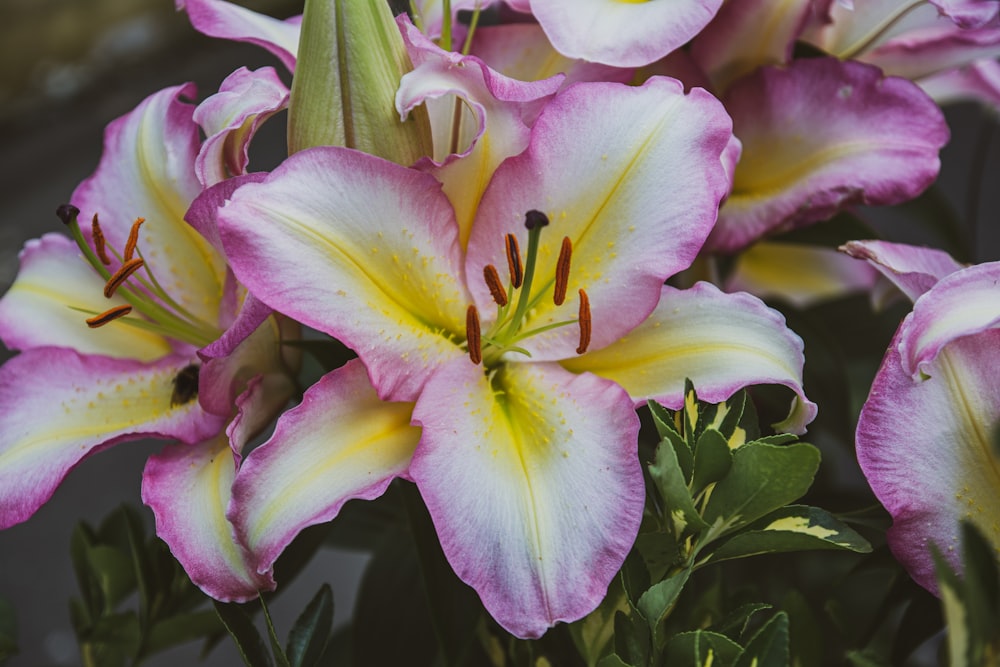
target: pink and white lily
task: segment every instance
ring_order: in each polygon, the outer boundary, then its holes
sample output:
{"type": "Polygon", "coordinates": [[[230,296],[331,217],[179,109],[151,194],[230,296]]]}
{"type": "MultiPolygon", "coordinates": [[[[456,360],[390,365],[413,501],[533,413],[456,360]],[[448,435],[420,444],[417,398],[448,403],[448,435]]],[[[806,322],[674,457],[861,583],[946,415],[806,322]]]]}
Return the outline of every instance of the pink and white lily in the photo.
{"type": "Polygon", "coordinates": [[[871,392],[861,412],[856,436],[858,460],[876,496],[894,518],[887,536],[893,553],[917,582],[931,591],[937,590],[930,545],[935,544],[953,566],[959,566],[960,519],[970,519],[1000,549],[1000,462],[995,443],[995,430],[1000,420],[1000,369],[996,353],[1000,340],[1000,262],[963,267],[940,251],[881,242],[852,242],[844,248],[849,254],[869,261],[914,301],[913,309],[897,330],[874,381],[871,392]]]}
{"type": "Polygon", "coordinates": [[[711,227],[728,182],[720,157],[731,139],[730,121],[716,100],[699,89],[684,96],[680,82],[655,77],[640,87],[581,83],[556,94],[533,122],[526,150],[487,172],[469,174],[489,182],[475,207],[465,242],[448,189],[431,175],[342,148],[317,148],[295,153],[261,183],[241,186],[218,214],[222,242],[238,276],[259,299],[355,349],[374,388],[368,390],[359,364],[337,371],[307,392],[303,405],[282,415],[273,438],[250,454],[235,482],[230,517],[264,574],[301,527],[332,518],[348,498],[377,496],[394,476],[414,480],[427,504],[446,555],[459,577],[476,589],[488,611],[507,629],[521,637],[537,637],[556,622],[579,619],[598,604],[636,536],[643,505],[643,482],[636,449],[636,406],[653,397],[679,408],[686,376],[711,400],[724,398],[746,384],[777,381],[797,394],[785,428],[801,432],[816,410],[801,391],[801,343],[774,312],[749,295],[725,295],[706,283],[684,292],[663,286],[664,280],[691,263],[711,227]],[[509,280],[501,280],[498,267],[508,267],[509,280]]]}
{"type": "Polygon", "coordinates": [[[25,521],[50,497],[65,476],[83,458],[121,442],[154,436],[184,443],[151,458],[144,475],[143,496],[156,515],[158,530],[198,585],[220,599],[246,599],[270,583],[250,569],[224,518],[225,499],[220,504],[218,480],[236,474],[230,442],[241,445],[250,425],[243,406],[272,409],[291,394],[280,346],[280,321],[235,282],[219,249],[183,219],[188,206],[202,190],[194,169],[200,144],[192,107],[180,99],[194,94],[191,85],[162,90],[107,127],[103,157],[95,174],[82,183],[71,198],[75,206],[62,212],[79,243],[53,233],[26,245],[18,278],[0,302],[0,336],[8,347],[22,352],[0,369],[0,528],[25,521]],[[75,217],[97,217],[100,221],[80,231],[75,217]],[[265,384],[276,392],[267,397],[255,387],[265,384]]]}

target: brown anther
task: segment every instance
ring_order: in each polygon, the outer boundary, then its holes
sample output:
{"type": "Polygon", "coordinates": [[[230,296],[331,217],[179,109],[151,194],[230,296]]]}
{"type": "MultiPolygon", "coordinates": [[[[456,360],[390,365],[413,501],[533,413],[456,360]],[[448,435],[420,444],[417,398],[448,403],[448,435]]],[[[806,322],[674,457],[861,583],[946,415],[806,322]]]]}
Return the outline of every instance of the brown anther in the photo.
{"type": "Polygon", "coordinates": [[[521,287],[523,280],[523,268],[521,260],[518,241],[514,234],[506,234],[506,249],[511,285],[516,289],[521,287]]]}
{"type": "Polygon", "coordinates": [[[508,301],[506,292],[500,280],[496,267],[490,264],[485,266],[483,270],[484,275],[484,279],[491,293],[492,297],[497,304],[502,307],[507,305],[508,301]]]}
{"type": "Polygon", "coordinates": [[[473,305],[469,305],[467,311],[466,326],[467,342],[469,355],[472,362],[478,365],[482,360],[481,336],[480,323],[477,308],[473,305]]]}
{"type": "Polygon", "coordinates": [[[136,249],[138,241],[139,228],[145,221],[145,219],[141,217],[137,217],[132,226],[124,250],[123,260],[127,262],[132,259],[136,249]]]}
{"type": "Polygon", "coordinates": [[[92,235],[95,251],[101,262],[106,266],[111,264],[111,260],[106,251],[106,241],[99,223],[98,216],[96,212],[92,219],[92,235]]]}
{"type": "Polygon", "coordinates": [[[566,295],[571,264],[572,244],[568,237],[564,237],[557,262],[556,268],[554,294],[553,297],[554,303],[558,306],[564,303],[566,295]]]}
{"type": "Polygon", "coordinates": [[[591,340],[592,326],[589,298],[584,289],[579,289],[578,293],[580,298],[578,321],[580,332],[580,343],[576,350],[577,354],[582,354],[586,352],[589,346],[591,340]]]}
{"type": "Polygon", "coordinates": [[[98,328],[115,320],[129,314],[132,310],[132,306],[125,304],[113,307],[102,313],[93,317],[86,319],[87,327],[94,328],[98,328]]]}
{"type": "Polygon", "coordinates": [[[117,289],[136,271],[144,265],[144,261],[140,258],[136,258],[126,261],[108,280],[104,289],[104,297],[111,298],[117,289]]]}

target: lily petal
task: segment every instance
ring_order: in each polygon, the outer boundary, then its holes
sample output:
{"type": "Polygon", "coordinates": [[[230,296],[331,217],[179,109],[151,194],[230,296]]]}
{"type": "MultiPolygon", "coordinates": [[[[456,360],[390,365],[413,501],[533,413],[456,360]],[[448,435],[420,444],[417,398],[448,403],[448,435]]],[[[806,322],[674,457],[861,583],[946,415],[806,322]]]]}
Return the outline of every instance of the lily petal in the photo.
{"type": "Polygon", "coordinates": [[[1000,63],[992,59],[977,60],[968,66],[922,79],[919,84],[924,91],[940,105],[956,102],[972,100],[996,109],[1000,109],[1000,63]]]}
{"type": "MultiPolygon", "coordinates": [[[[690,266],[712,226],[729,181],[720,158],[731,140],[730,120],[718,101],[700,88],[685,95],[680,81],[655,76],[638,88],[609,83],[580,83],[561,92],[546,106],[533,127],[530,148],[500,165],[483,197],[469,243],[465,270],[481,313],[496,310],[482,276],[484,266],[506,267],[504,236],[512,232],[526,248],[525,212],[536,209],[546,213],[551,223],[542,233],[532,297],[538,301],[526,327],[537,327],[576,316],[575,303],[559,309],[550,296],[562,237],[569,237],[574,247],[567,293],[574,294],[582,287],[589,296],[594,321],[592,350],[611,343],[641,322],[656,305],[664,279],[690,266]]],[[[534,336],[523,343],[537,361],[573,357],[579,341],[575,327],[562,327],[534,336]]]]}
{"type": "Polygon", "coordinates": [[[242,67],[231,74],[223,81],[218,92],[202,102],[194,112],[194,119],[200,126],[207,136],[196,158],[196,168],[199,180],[203,186],[208,187],[233,176],[244,174],[248,163],[248,152],[249,142],[264,121],[287,106],[290,92],[271,67],[265,67],[255,71],[242,67]]]}
{"type": "Polygon", "coordinates": [[[186,11],[193,26],[200,32],[208,36],[236,41],[252,43],[265,49],[277,57],[290,71],[294,71],[300,31],[301,16],[295,16],[283,21],[253,11],[223,0],[175,0],[176,7],[186,11]]]}
{"type": "Polygon", "coordinates": [[[394,477],[406,477],[411,457],[420,435],[420,429],[410,425],[412,404],[381,402],[366,377],[364,366],[357,360],[326,375],[304,393],[302,404],[281,415],[271,439],[247,455],[233,485],[233,498],[228,514],[242,541],[254,555],[258,573],[269,575],[274,562],[283,550],[303,528],[333,519],[347,500],[354,498],[372,499],[380,496],[394,477]]]}
{"type": "Polygon", "coordinates": [[[186,442],[199,442],[219,432],[224,421],[201,410],[197,401],[176,402],[174,395],[176,376],[192,361],[190,357],[175,354],[152,363],[80,355],[70,349],[41,347],[25,351],[0,366],[0,500],[0,529],[26,520],[49,499],[68,472],[85,457],[121,441],[146,437],[174,438],[186,442]]]}
{"type": "Polygon", "coordinates": [[[193,582],[212,598],[227,602],[243,602],[257,597],[260,591],[271,590],[276,586],[272,577],[256,573],[250,555],[235,541],[231,524],[226,520],[225,513],[230,497],[230,489],[237,469],[227,437],[221,435],[196,445],[169,445],[161,453],[150,457],[143,472],[142,501],[154,511],[157,535],[166,542],[193,582]]]}
{"type": "Polygon", "coordinates": [[[446,556],[458,576],[478,592],[486,609],[502,626],[519,637],[538,637],[557,622],[577,620],[597,607],[628,552],[638,530],[644,500],[642,474],[636,451],[638,420],[628,396],[614,384],[590,374],[572,376],[554,364],[507,364],[491,382],[467,359],[458,359],[445,366],[429,382],[414,411],[414,421],[425,429],[410,469],[431,515],[446,556]]]}
{"type": "Polygon", "coordinates": [[[990,0],[928,0],[931,4],[935,5],[942,13],[950,17],[962,29],[980,28],[990,24],[996,25],[1000,5],[990,0]]]}
{"type": "Polygon", "coordinates": [[[434,160],[422,160],[417,166],[434,174],[444,185],[444,191],[455,209],[463,249],[467,243],[475,212],[490,176],[503,160],[522,151],[527,146],[530,126],[542,106],[558,89],[562,80],[561,75],[544,81],[525,82],[509,78],[491,69],[479,58],[443,51],[401,16],[400,21],[407,47],[415,69],[402,77],[396,99],[397,108],[404,119],[418,104],[428,103],[435,147],[434,160]],[[456,108],[461,116],[456,121],[456,108]]]}
{"type": "Polygon", "coordinates": [[[556,50],[569,57],[621,67],[638,67],[656,61],[686,43],[706,26],[721,6],[723,0],[678,0],[674,2],[621,2],[614,0],[531,0],[530,9],[547,34],[556,50]]]}
{"type": "Polygon", "coordinates": [[[855,292],[869,291],[874,285],[879,273],[870,266],[856,262],[831,248],[779,242],[759,242],[739,254],[732,272],[726,281],[725,288],[727,292],[746,291],[762,298],[776,297],[800,308],[855,292]]]}
{"type": "Polygon", "coordinates": [[[866,260],[887,279],[913,301],[929,290],[944,277],[963,268],[963,265],[941,250],[875,240],[847,242],[841,249],[853,258],[866,260]]]}
{"type": "MultiPolygon", "coordinates": [[[[183,220],[187,208],[201,190],[194,168],[199,142],[198,127],[192,119],[193,107],[179,99],[194,95],[193,84],[163,90],[145,99],[136,109],[108,125],[104,140],[104,149],[98,169],[74,191],[71,200],[81,211],[81,221],[87,221],[96,213],[109,243],[121,252],[135,217],[144,217],[147,223],[142,227],[139,244],[148,268],[152,270],[165,290],[172,298],[204,321],[215,325],[225,278],[225,263],[205,239],[183,220]]],[[[83,224],[85,235],[89,234],[89,225],[83,224]]]]}
{"type": "Polygon", "coordinates": [[[171,352],[172,344],[161,336],[129,325],[121,321],[114,321],[98,329],[90,329],[84,321],[89,315],[77,309],[96,314],[125,302],[117,294],[110,300],[103,297],[104,281],[85,260],[74,242],[61,234],[46,234],[40,239],[28,241],[20,254],[20,269],[12,286],[0,300],[0,338],[10,350],[23,350],[47,346],[72,348],[81,353],[148,361],[161,357],[171,352]]]}
{"type": "Polygon", "coordinates": [[[721,402],[743,387],[755,384],[779,384],[790,388],[796,395],[788,417],[774,428],[800,434],[816,415],[816,405],[807,399],[802,386],[803,348],[801,339],[787,328],[781,314],[767,307],[757,298],[745,293],[725,294],[712,284],[701,282],[686,291],[664,286],[658,307],[643,324],[612,345],[561,363],[572,372],[591,372],[621,384],[638,405],[651,397],[674,410],[683,407],[685,378],[691,379],[701,399],[713,403],[721,402]]]}
{"type": "Polygon", "coordinates": [[[831,58],[795,59],[787,69],[763,68],[735,83],[726,97],[726,108],[733,114],[734,132],[744,146],[735,174],[732,192],[720,212],[719,220],[707,244],[713,249],[731,253],[771,231],[786,229],[828,218],[843,207],[854,204],[884,205],[898,203],[915,197],[936,178],[940,165],[938,153],[950,135],[939,108],[915,85],[900,78],[883,78],[878,69],[855,62],[841,62],[831,58]]]}
{"type": "Polygon", "coordinates": [[[249,183],[238,189],[219,215],[219,233],[238,279],[265,303],[308,326],[329,333],[354,349],[363,359],[381,396],[389,400],[413,400],[432,369],[445,359],[463,354],[453,340],[464,340],[467,298],[461,282],[460,252],[452,210],[433,177],[363,153],[335,147],[322,147],[298,152],[283,162],[263,183],[249,183]]]}
{"type": "Polygon", "coordinates": [[[915,301],[913,312],[901,326],[900,355],[903,370],[916,380],[929,375],[935,358],[951,342],[961,337],[973,335],[1000,326],[1000,290],[996,287],[1000,281],[1000,262],[991,262],[966,268],[944,277],[930,290],[915,301]]]}
{"type": "Polygon", "coordinates": [[[877,498],[894,518],[887,535],[892,552],[917,582],[933,592],[937,587],[929,545],[935,544],[954,567],[959,565],[959,519],[970,518],[996,547],[1000,549],[1000,496],[996,491],[1000,482],[1000,467],[990,431],[1000,422],[1000,372],[995,351],[1000,347],[1000,331],[992,330],[951,341],[928,366],[930,378],[917,382],[904,368],[899,350],[903,336],[898,333],[891,344],[860,415],[856,437],[858,460],[877,498]]]}

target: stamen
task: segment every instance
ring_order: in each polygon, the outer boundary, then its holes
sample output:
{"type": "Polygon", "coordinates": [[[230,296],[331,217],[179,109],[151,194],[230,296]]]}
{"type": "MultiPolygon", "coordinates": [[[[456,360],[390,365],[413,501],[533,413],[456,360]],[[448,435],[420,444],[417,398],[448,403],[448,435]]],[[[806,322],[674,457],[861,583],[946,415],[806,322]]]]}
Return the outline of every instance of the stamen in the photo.
{"type": "Polygon", "coordinates": [[[111,298],[117,289],[136,271],[144,265],[144,261],[140,258],[135,258],[127,261],[108,279],[104,289],[104,294],[106,298],[111,298]]]}
{"type": "Polygon", "coordinates": [[[106,251],[106,241],[99,223],[98,216],[96,212],[92,219],[92,234],[95,250],[98,257],[105,266],[111,265],[111,260],[106,251]]]}
{"type": "Polygon", "coordinates": [[[480,327],[480,323],[477,310],[474,305],[469,305],[467,311],[466,329],[468,350],[471,361],[477,365],[482,362],[481,332],[480,327]]]}
{"type": "Polygon", "coordinates": [[[139,228],[146,220],[142,217],[137,217],[132,226],[124,249],[123,260],[127,262],[132,259],[136,249],[138,241],[139,228]]]}
{"type": "Polygon", "coordinates": [[[562,243],[560,253],[557,261],[554,292],[553,298],[555,305],[559,306],[563,304],[565,300],[571,264],[572,244],[568,237],[564,237],[562,243]]]}
{"type": "Polygon", "coordinates": [[[577,354],[582,354],[586,352],[591,340],[592,326],[589,298],[583,288],[578,291],[580,299],[578,320],[580,331],[580,343],[576,350],[577,354]]]}
{"type": "Polygon", "coordinates": [[[98,328],[127,315],[132,311],[132,306],[125,304],[113,307],[103,313],[85,320],[89,328],[98,328]]]}
{"type": "Polygon", "coordinates": [[[71,204],[63,204],[57,207],[56,214],[64,224],[68,226],[75,222],[80,212],[79,209],[71,204]]]}
{"type": "Polygon", "coordinates": [[[521,261],[520,250],[516,236],[512,234],[506,234],[506,246],[507,256],[511,285],[516,289],[521,287],[523,279],[523,267],[521,261]]]}
{"type": "Polygon", "coordinates": [[[497,304],[502,307],[507,305],[508,301],[506,292],[500,280],[496,267],[492,265],[486,265],[483,270],[484,274],[484,279],[491,293],[492,297],[497,304]]]}

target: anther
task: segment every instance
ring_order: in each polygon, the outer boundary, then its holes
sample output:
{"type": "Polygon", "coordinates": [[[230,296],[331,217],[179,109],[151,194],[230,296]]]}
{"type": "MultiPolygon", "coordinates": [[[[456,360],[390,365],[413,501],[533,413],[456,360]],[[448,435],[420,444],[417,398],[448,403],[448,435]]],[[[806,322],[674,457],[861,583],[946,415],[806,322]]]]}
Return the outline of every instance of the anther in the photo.
{"type": "Polygon", "coordinates": [[[529,231],[537,227],[543,227],[549,225],[549,220],[545,213],[532,209],[525,214],[525,226],[529,231]]]}
{"type": "Polygon", "coordinates": [[[145,221],[145,219],[141,217],[137,217],[132,226],[124,249],[123,260],[127,262],[132,259],[137,246],[138,240],[139,228],[145,221]]]}
{"type": "Polygon", "coordinates": [[[129,314],[132,310],[132,306],[125,304],[113,307],[103,313],[85,320],[89,328],[98,328],[124,316],[129,314]]]}
{"type": "Polygon", "coordinates": [[[580,332],[579,345],[576,350],[577,354],[582,354],[586,352],[589,346],[591,340],[592,324],[589,299],[584,289],[579,289],[579,295],[580,299],[578,321],[580,332]]]}
{"type": "Polygon", "coordinates": [[[554,293],[553,298],[555,305],[559,306],[563,304],[565,300],[571,264],[572,244],[568,237],[564,237],[557,262],[556,269],[554,293]]]}
{"type": "Polygon", "coordinates": [[[472,362],[477,365],[482,362],[481,334],[480,323],[477,310],[474,305],[469,305],[467,311],[466,326],[467,342],[469,355],[472,362]]]}
{"type": "Polygon", "coordinates": [[[519,245],[515,234],[506,234],[506,249],[511,285],[516,289],[521,287],[523,279],[523,265],[522,267],[519,245]]]}
{"type": "Polygon", "coordinates": [[[135,258],[127,261],[108,279],[104,289],[104,294],[106,298],[111,298],[117,289],[136,271],[144,265],[144,261],[140,258],[135,258]]]}
{"type": "Polygon", "coordinates": [[[106,251],[106,241],[99,223],[98,215],[96,212],[92,219],[92,234],[94,246],[97,255],[101,262],[106,266],[111,264],[111,260],[106,251]]]}
{"type": "Polygon", "coordinates": [[[484,275],[484,279],[490,291],[492,297],[497,304],[502,307],[507,305],[508,301],[506,292],[500,280],[496,267],[490,264],[485,266],[483,270],[484,275]]]}
{"type": "Polygon", "coordinates": [[[57,207],[56,214],[64,224],[68,226],[75,222],[80,212],[79,209],[71,204],[64,204],[57,207]]]}

